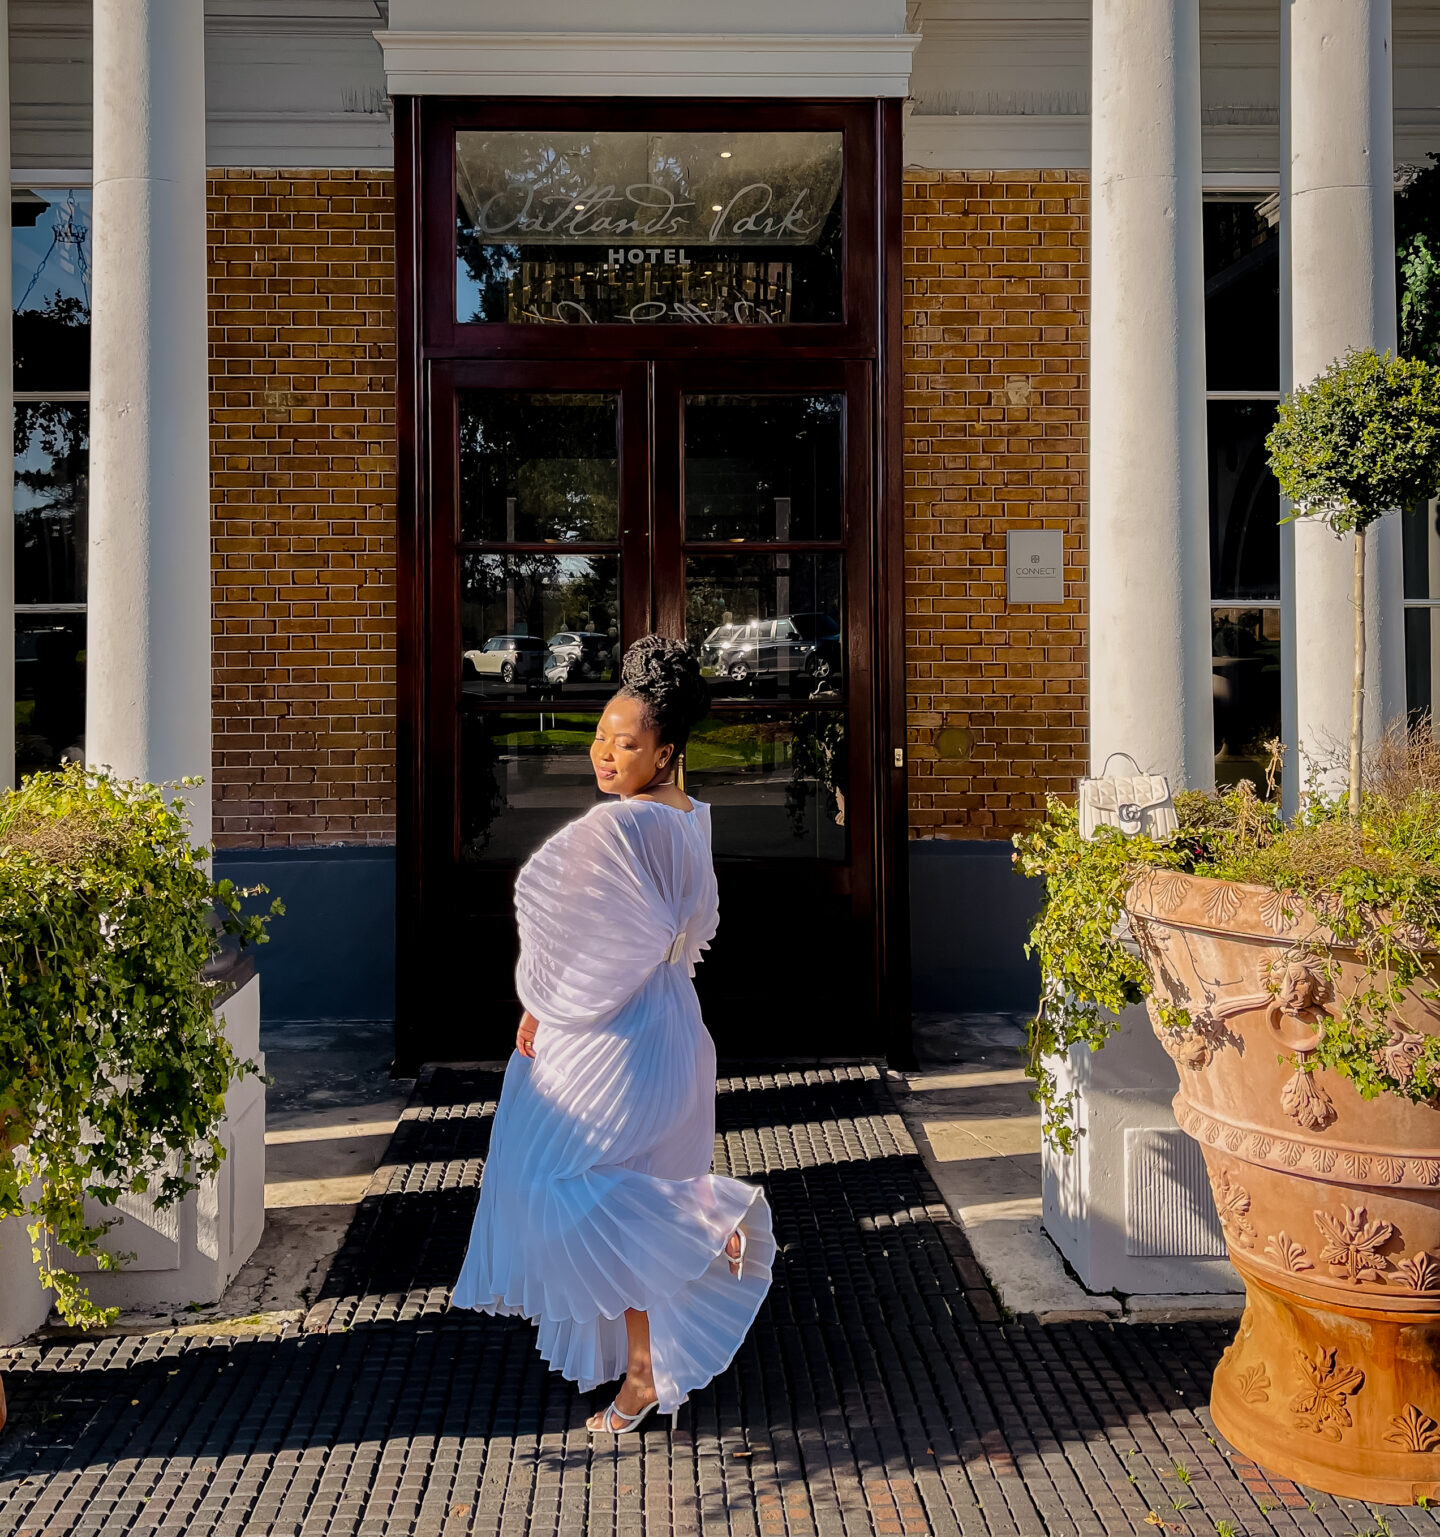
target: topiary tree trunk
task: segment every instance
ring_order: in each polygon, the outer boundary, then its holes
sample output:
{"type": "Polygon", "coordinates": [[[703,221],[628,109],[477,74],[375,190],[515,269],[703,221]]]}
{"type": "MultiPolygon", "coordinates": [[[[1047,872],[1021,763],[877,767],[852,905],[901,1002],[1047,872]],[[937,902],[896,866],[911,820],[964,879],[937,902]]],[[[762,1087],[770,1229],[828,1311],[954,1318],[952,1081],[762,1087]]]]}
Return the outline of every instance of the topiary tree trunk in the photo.
{"type": "Polygon", "coordinates": [[[1351,352],[1281,403],[1277,422],[1267,440],[1270,465],[1296,517],[1318,518],[1339,535],[1352,534],[1354,552],[1354,671],[1349,741],[1348,798],[1350,813],[1358,821],[1362,812],[1366,641],[1365,569],[1367,529],[1390,511],[1430,497],[1440,485],[1440,369],[1422,360],[1397,358],[1369,350],[1351,352]]]}

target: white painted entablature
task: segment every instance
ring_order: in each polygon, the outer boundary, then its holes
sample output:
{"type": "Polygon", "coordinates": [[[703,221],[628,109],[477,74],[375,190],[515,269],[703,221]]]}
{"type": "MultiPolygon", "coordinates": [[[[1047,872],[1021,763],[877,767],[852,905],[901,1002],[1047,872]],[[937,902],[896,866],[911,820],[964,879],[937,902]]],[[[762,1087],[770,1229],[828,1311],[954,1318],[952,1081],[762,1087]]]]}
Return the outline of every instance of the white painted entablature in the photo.
{"type": "Polygon", "coordinates": [[[375,33],[383,49],[388,87],[391,95],[771,97],[871,98],[908,96],[912,55],[921,38],[907,29],[905,0],[730,0],[722,9],[708,0],[610,0],[580,4],[567,0],[391,0],[388,29],[375,33]]]}

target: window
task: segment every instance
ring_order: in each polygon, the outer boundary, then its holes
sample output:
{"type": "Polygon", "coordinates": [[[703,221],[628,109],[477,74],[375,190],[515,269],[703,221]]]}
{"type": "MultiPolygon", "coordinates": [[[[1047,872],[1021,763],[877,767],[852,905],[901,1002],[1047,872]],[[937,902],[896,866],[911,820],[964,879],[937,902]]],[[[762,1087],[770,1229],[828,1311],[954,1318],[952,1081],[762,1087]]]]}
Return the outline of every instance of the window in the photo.
{"type": "Polygon", "coordinates": [[[14,337],[14,485],[16,700],[16,773],[22,776],[83,755],[85,696],[88,410],[91,281],[91,198],[87,188],[12,186],[12,293],[14,337]]]}
{"type": "Polygon", "coordinates": [[[1402,530],[1404,569],[1404,634],[1408,712],[1412,723],[1434,716],[1436,683],[1440,683],[1440,501],[1433,500],[1402,512],[1402,530]]]}
{"type": "Polygon", "coordinates": [[[1204,209],[1204,245],[1212,660],[1217,784],[1231,784],[1245,778],[1263,787],[1268,741],[1281,733],[1279,490],[1266,461],[1265,438],[1273,422],[1278,401],[1280,325],[1278,199],[1229,196],[1207,199],[1204,209]]]}
{"type": "Polygon", "coordinates": [[[843,136],[841,132],[549,131],[465,129],[456,135],[456,319],[462,324],[758,325],[841,321],[843,136]]]}

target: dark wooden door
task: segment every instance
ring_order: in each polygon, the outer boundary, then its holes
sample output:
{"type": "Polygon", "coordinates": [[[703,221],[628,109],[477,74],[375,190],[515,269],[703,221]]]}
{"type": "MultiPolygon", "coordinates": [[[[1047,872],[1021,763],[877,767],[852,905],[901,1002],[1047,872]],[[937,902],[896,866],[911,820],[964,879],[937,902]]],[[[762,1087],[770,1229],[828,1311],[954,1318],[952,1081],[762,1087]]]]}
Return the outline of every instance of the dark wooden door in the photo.
{"type": "Polygon", "coordinates": [[[873,411],[869,363],[815,361],[792,364],[471,362],[431,364],[425,666],[428,704],[421,928],[452,965],[432,973],[434,1052],[471,1058],[504,1055],[514,1035],[513,875],[543,838],[599,800],[587,751],[625,647],[652,629],[684,639],[711,678],[712,709],[687,751],[687,788],[711,805],[723,923],[698,980],[709,1025],[723,1054],[848,1054],[862,1051],[873,1028],[876,994],[872,607],[873,411]]]}

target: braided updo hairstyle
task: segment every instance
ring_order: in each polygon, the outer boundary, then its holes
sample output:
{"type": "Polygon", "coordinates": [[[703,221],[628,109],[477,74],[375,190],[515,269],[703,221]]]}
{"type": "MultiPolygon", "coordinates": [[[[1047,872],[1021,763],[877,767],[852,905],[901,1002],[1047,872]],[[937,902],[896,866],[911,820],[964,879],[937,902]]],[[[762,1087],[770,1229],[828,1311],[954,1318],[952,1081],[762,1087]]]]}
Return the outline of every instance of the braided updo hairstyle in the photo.
{"type": "Polygon", "coordinates": [[[641,638],[625,653],[621,666],[621,694],[641,701],[649,727],[657,732],[661,742],[673,745],[677,757],[683,753],[691,730],[706,716],[709,704],[709,689],[697,662],[681,642],[654,634],[641,638]]]}

